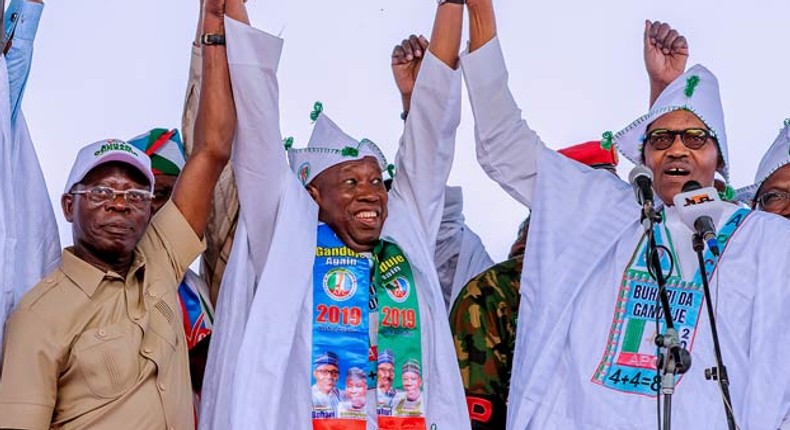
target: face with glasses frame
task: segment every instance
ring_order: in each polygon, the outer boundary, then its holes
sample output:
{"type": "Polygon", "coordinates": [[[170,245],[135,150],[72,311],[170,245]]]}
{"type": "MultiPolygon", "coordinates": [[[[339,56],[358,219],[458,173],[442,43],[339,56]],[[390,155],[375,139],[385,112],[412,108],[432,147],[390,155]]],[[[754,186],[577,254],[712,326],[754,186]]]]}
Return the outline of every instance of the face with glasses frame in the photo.
{"type": "Polygon", "coordinates": [[[715,137],[695,114],[686,110],[676,110],[663,115],[649,125],[644,137],[643,157],[645,165],[652,170],[654,177],[654,189],[665,204],[672,205],[673,198],[687,181],[695,180],[704,186],[713,186],[715,171],[724,164],[715,137]]]}
{"type": "Polygon", "coordinates": [[[322,393],[328,394],[335,389],[339,378],[339,372],[338,367],[330,364],[325,364],[317,367],[313,372],[317,387],[322,393]]]}
{"type": "Polygon", "coordinates": [[[790,179],[790,165],[785,165],[776,171],[767,178],[760,187],[755,197],[753,204],[753,208],[776,214],[784,217],[790,219],[790,179]]]}
{"type": "Polygon", "coordinates": [[[148,182],[144,175],[132,167],[121,162],[111,162],[98,166],[89,172],[81,182],[74,186],[70,192],[62,196],[61,202],[65,218],[72,224],[75,254],[84,260],[94,263],[111,263],[121,259],[131,258],[137,244],[144,234],[151,217],[151,197],[148,182]]]}

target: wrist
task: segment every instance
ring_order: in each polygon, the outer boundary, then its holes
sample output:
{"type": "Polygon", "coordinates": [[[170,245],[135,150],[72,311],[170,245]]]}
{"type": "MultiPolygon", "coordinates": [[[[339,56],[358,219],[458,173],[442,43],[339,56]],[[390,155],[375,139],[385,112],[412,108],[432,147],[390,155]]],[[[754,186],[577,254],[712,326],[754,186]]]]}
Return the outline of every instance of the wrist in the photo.
{"type": "Polygon", "coordinates": [[[202,34],[210,33],[219,34],[224,34],[225,31],[224,26],[224,16],[220,16],[213,14],[206,14],[203,19],[202,34]]]}
{"type": "Polygon", "coordinates": [[[402,92],[401,97],[403,112],[409,113],[407,112],[410,110],[411,98],[411,93],[406,94],[402,92]]]}

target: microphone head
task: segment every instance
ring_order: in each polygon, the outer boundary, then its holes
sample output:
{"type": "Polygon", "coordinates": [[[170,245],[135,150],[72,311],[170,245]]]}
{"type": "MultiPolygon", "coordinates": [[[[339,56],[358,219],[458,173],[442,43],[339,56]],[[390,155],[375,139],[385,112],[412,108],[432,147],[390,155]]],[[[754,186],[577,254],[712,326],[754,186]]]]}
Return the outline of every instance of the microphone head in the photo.
{"type": "Polygon", "coordinates": [[[700,183],[696,181],[692,180],[691,181],[687,181],[682,187],[682,192],[684,193],[701,189],[702,187],[700,183]]]}
{"type": "Polygon", "coordinates": [[[653,178],[653,174],[650,169],[643,165],[638,165],[633,168],[629,174],[629,182],[632,186],[636,185],[639,178],[646,178],[652,183],[653,178]]]}
{"type": "Polygon", "coordinates": [[[695,224],[700,217],[708,216],[713,221],[718,220],[723,210],[722,204],[716,189],[712,187],[693,189],[689,191],[684,190],[688,187],[693,188],[694,184],[699,185],[696,181],[690,181],[683,185],[684,191],[675,195],[673,199],[675,207],[682,221],[692,232],[697,230],[695,224]]]}

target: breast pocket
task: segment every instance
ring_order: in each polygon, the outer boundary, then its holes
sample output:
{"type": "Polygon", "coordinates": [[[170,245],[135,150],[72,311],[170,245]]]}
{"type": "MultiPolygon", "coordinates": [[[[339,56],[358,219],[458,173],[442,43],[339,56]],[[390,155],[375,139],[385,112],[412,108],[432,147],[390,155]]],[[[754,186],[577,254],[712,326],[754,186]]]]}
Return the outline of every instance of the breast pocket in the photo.
{"type": "Polygon", "coordinates": [[[138,376],[139,372],[138,350],[140,341],[134,338],[129,328],[119,324],[113,324],[84,331],[76,343],[73,350],[77,364],[91,391],[97,396],[103,398],[116,398],[132,387],[138,376]]]}

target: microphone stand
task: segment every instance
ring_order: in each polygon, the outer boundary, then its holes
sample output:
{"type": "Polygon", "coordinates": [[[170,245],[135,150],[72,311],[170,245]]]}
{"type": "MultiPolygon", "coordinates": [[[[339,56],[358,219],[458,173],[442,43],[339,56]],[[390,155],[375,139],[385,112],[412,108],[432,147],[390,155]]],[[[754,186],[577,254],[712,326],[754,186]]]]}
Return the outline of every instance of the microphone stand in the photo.
{"type": "Polygon", "coordinates": [[[712,304],[709,284],[704,261],[703,252],[704,246],[703,241],[699,234],[695,233],[692,240],[693,248],[697,255],[703,286],[707,311],[710,323],[716,362],[715,367],[705,369],[705,377],[707,380],[718,381],[721,389],[727,422],[729,430],[734,430],[737,428],[732,408],[732,403],[729,388],[729,382],[727,370],[723,363],[715,317],[712,304]]]}
{"type": "Polygon", "coordinates": [[[664,412],[663,416],[664,430],[671,430],[671,414],[672,398],[675,388],[675,376],[686,372],[691,367],[691,357],[688,351],[681,346],[678,334],[672,319],[669,296],[666,289],[666,282],[661,265],[653,228],[655,222],[661,222],[661,216],[652,208],[652,203],[648,201],[644,204],[642,214],[642,224],[648,237],[647,261],[652,277],[656,280],[659,290],[659,296],[664,313],[665,325],[665,333],[656,336],[655,342],[662,352],[658,353],[657,367],[661,378],[661,390],[660,394],[664,396],[664,412]]]}

